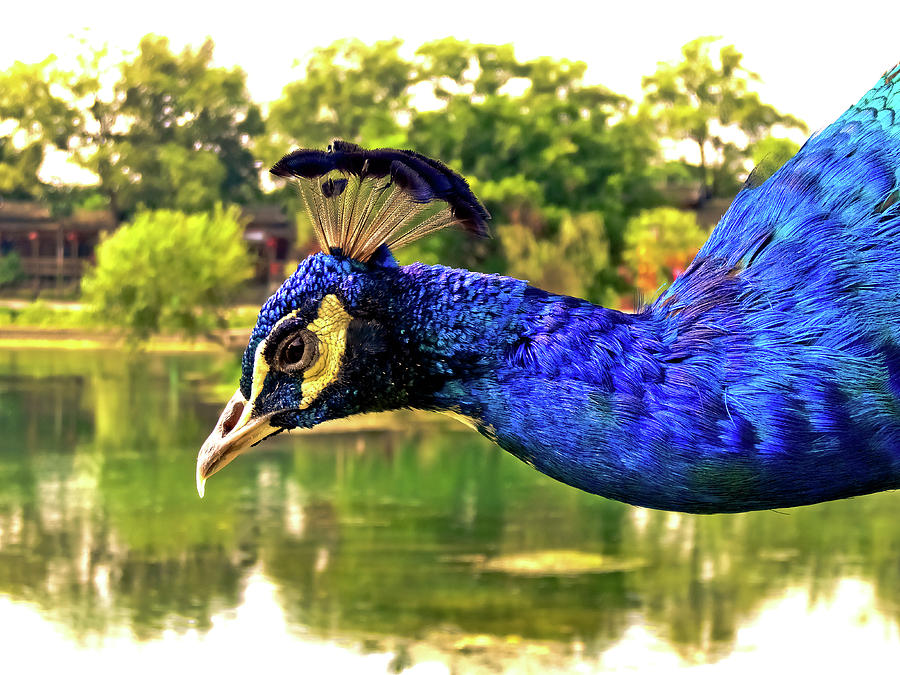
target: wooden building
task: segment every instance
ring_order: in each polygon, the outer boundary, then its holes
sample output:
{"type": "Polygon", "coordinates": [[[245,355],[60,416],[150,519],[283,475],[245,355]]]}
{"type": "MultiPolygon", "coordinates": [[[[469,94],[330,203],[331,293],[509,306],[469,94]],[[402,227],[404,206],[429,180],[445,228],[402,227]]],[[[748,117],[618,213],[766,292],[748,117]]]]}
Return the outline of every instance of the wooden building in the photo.
{"type": "Polygon", "coordinates": [[[297,230],[294,219],[288,216],[280,205],[253,205],[242,208],[244,219],[247,223],[245,227],[244,239],[255,260],[254,281],[267,286],[278,285],[284,280],[286,266],[293,266],[296,261],[296,242],[297,230]]]}
{"type": "MultiPolygon", "coordinates": [[[[113,231],[118,225],[111,211],[79,212],[69,217],[54,218],[46,207],[36,202],[5,201],[0,201],[0,254],[16,251],[20,257],[27,283],[34,286],[73,284],[80,280],[87,264],[93,262],[95,249],[104,233],[113,231]]],[[[287,216],[282,207],[275,205],[257,205],[243,208],[243,216],[246,223],[244,238],[255,259],[254,281],[267,286],[283,280],[285,267],[294,261],[296,230],[293,219],[287,216]]]]}
{"type": "Polygon", "coordinates": [[[113,230],[117,224],[113,215],[110,211],[101,211],[78,213],[70,217],[54,218],[46,207],[36,202],[4,201],[0,202],[0,252],[16,251],[20,257],[27,280],[37,283],[51,281],[58,283],[81,279],[86,261],[93,261],[93,254],[103,232],[113,230]]]}

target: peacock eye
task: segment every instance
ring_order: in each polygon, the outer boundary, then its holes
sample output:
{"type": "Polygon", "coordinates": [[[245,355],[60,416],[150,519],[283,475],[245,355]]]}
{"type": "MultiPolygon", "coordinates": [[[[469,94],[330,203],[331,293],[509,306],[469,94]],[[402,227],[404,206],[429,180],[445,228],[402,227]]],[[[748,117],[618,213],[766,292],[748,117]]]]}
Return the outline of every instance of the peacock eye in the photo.
{"type": "Polygon", "coordinates": [[[318,339],[309,329],[303,329],[286,337],[279,346],[275,358],[275,366],[280,370],[290,373],[304,371],[312,365],[318,356],[318,339]]]}

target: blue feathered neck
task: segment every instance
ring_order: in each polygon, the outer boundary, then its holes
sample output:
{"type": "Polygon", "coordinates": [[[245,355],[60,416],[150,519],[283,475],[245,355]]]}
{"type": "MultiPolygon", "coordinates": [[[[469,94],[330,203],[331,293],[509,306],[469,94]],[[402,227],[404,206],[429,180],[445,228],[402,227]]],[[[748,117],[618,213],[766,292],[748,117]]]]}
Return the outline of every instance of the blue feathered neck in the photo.
{"type": "Polygon", "coordinates": [[[395,284],[378,284],[390,289],[391,319],[399,321],[417,367],[429,373],[428,384],[409,392],[408,406],[454,413],[468,418],[480,432],[541,472],[584,490],[642,506],[693,512],[727,512],[804,504],[897,487],[900,428],[884,406],[892,400],[882,364],[847,361],[822,351],[808,368],[798,346],[779,355],[774,337],[744,322],[740,331],[732,330],[747,288],[742,280],[713,266],[693,272],[709,276],[704,302],[672,313],[662,302],[637,314],[625,314],[573,298],[550,294],[514,279],[421,265],[396,269],[395,284]],[[874,389],[863,398],[856,397],[861,382],[874,389]]]}
{"type": "Polygon", "coordinates": [[[443,345],[465,343],[472,360],[452,368],[420,405],[468,415],[483,433],[537,469],[581,489],[643,506],[694,512],[726,512],[800,505],[900,487],[900,115],[900,80],[895,73],[886,77],[832,125],[809,140],[801,151],[765,183],[740,194],[688,269],[651,308],[630,316],[505,280],[460,272],[416,273],[408,277],[419,299],[435,308],[420,310],[420,316],[430,316],[429,328],[409,327],[429,339],[440,364],[443,345]],[[454,292],[461,285],[485,296],[478,304],[454,292]],[[469,307],[476,307],[481,327],[469,323],[469,307]]]}

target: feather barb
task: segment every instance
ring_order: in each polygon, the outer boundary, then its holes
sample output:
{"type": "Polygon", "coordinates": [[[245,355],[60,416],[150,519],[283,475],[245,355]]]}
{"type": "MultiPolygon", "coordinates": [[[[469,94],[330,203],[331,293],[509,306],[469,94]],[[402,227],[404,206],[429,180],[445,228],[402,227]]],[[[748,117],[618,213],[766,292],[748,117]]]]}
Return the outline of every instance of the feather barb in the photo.
{"type": "Polygon", "coordinates": [[[486,222],[490,217],[462,177],[438,161],[411,151],[383,149],[365,150],[355,145],[337,140],[325,151],[304,149],[289,153],[271,168],[273,175],[296,179],[301,196],[322,250],[328,253],[337,248],[346,256],[366,262],[382,244],[395,250],[445,227],[456,225],[477,236],[488,236],[486,222]]]}

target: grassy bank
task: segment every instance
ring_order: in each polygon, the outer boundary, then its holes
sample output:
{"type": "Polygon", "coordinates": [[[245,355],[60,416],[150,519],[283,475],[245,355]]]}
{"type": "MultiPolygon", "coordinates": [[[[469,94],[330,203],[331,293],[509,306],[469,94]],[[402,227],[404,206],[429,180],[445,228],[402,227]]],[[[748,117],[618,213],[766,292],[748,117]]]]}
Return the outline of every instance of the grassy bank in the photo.
{"type": "MultiPolygon", "coordinates": [[[[0,349],[47,348],[80,349],[106,349],[128,344],[128,335],[109,320],[100,317],[87,306],[79,303],[34,301],[26,302],[14,300],[0,300],[0,349]]],[[[222,327],[205,335],[189,336],[178,334],[158,334],[141,345],[141,349],[152,351],[201,351],[234,350],[242,348],[255,321],[258,307],[240,306],[224,310],[222,327]]]]}
{"type": "MultiPolygon", "coordinates": [[[[41,328],[0,326],[0,349],[58,349],[107,350],[132,346],[124,336],[113,332],[104,332],[100,330],[63,329],[50,327],[41,328]]],[[[247,333],[243,332],[222,331],[214,335],[189,339],[179,336],[156,336],[138,346],[142,351],[168,352],[208,352],[237,350],[241,348],[242,336],[245,343],[247,333]]]]}

